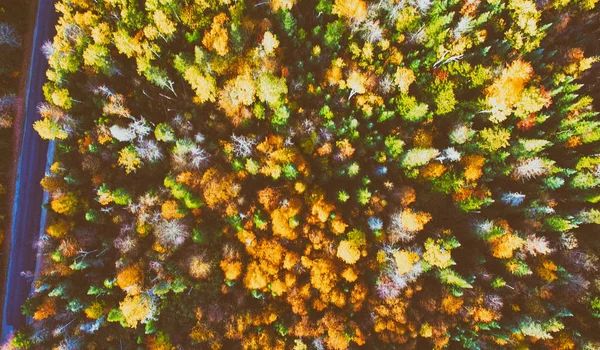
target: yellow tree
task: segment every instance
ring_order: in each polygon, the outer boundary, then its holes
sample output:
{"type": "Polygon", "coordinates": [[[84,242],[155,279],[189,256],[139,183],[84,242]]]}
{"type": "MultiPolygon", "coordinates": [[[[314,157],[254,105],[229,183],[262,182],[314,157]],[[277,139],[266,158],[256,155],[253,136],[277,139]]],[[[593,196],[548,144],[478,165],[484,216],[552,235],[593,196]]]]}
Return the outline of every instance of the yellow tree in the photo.
{"type": "Polygon", "coordinates": [[[228,41],[229,35],[225,26],[226,23],[229,19],[225,13],[221,13],[216,16],[213,19],[210,30],[205,33],[202,43],[206,48],[212,51],[215,51],[218,55],[223,56],[228,53],[228,41]]]}
{"type": "Polygon", "coordinates": [[[52,200],[50,203],[52,210],[57,213],[65,215],[70,216],[74,215],[77,209],[78,205],[78,200],[76,194],[69,192],[65,194],[52,200]]]}
{"type": "Polygon", "coordinates": [[[130,265],[120,270],[117,274],[117,285],[129,295],[136,295],[141,293],[144,280],[144,272],[142,269],[141,264],[133,264],[135,265],[130,265]]]}
{"type": "Polygon", "coordinates": [[[332,13],[338,15],[351,21],[361,22],[366,19],[367,15],[367,8],[366,3],[362,0],[335,0],[334,4],[332,8],[332,13]]]}
{"type": "Polygon", "coordinates": [[[132,328],[136,328],[139,322],[144,320],[150,316],[152,309],[152,305],[151,301],[148,296],[139,294],[134,296],[128,294],[123,301],[119,305],[120,310],[128,326],[132,328]]]}

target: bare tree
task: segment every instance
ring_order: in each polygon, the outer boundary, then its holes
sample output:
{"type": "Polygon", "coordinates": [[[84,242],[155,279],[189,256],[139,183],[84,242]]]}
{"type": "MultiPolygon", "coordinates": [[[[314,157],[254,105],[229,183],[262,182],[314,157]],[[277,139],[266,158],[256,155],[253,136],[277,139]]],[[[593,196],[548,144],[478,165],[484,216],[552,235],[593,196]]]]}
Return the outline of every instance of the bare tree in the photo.
{"type": "Polygon", "coordinates": [[[252,138],[244,136],[236,136],[234,133],[231,137],[233,144],[233,152],[239,157],[250,157],[252,154],[255,146],[257,142],[255,138],[252,138]]]}
{"type": "Polygon", "coordinates": [[[10,47],[20,47],[21,41],[17,32],[12,26],[4,22],[0,22],[0,45],[6,45],[10,47]]]}
{"type": "Polygon", "coordinates": [[[161,245],[173,248],[176,248],[182,245],[189,236],[190,234],[188,227],[180,220],[162,220],[157,224],[155,228],[155,232],[158,241],[161,245]]]}

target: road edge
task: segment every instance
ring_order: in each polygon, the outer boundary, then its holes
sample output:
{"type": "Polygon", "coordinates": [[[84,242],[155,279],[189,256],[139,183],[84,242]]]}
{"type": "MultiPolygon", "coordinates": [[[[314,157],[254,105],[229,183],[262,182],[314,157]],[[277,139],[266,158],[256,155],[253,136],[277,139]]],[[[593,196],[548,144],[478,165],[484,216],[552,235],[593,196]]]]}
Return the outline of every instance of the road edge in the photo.
{"type": "MultiPolygon", "coordinates": [[[[11,167],[9,181],[9,192],[7,200],[10,208],[5,225],[5,236],[1,246],[0,291],[0,315],[4,315],[4,300],[6,296],[12,239],[12,230],[14,211],[14,205],[16,198],[16,186],[18,174],[26,116],[25,115],[30,82],[30,74],[37,27],[38,10],[39,0],[30,0],[28,5],[27,24],[27,29],[23,37],[23,42],[25,46],[23,49],[23,62],[20,71],[22,75],[19,84],[19,103],[16,117],[14,121],[11,144],[12,146],[12,154],[11,167]]],[[[6,341],[4,318],[0,324],[0,340],[6,341]]]]}

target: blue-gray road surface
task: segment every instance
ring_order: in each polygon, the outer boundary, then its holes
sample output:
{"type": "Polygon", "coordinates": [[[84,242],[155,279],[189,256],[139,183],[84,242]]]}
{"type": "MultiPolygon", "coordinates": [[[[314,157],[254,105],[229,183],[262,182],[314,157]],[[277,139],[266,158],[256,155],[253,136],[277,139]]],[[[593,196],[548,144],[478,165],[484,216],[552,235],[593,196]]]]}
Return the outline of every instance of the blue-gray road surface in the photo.
{"type": "Polygon", "coordinates": [[[57,17],[54,8],[54,0],[39,0],[37,11],[25,104],[25,115],[24,128],[21,143],[21,151],[19,156],[15,189],[15,200],[13,205],[10,253],[2,319],[2,344],[6,341],[8,335],[13,329],[17,329],[26,325],[26,317],[21,314],[21,306],[30,294],[32,281],[21,276],[22,271],[34,271],[36,267],[37,249],[33,246],[40,233],[40,219],[42,212],[43,190],[39,184],[45,172],[47,158],[48,142],[41,139],[33,129],[32,125],[39,117],[37,110],[37,106],[43,99],[42,87],[46,80],[47,61],[41,51],[42,44],[54,36],[57,17]]]}

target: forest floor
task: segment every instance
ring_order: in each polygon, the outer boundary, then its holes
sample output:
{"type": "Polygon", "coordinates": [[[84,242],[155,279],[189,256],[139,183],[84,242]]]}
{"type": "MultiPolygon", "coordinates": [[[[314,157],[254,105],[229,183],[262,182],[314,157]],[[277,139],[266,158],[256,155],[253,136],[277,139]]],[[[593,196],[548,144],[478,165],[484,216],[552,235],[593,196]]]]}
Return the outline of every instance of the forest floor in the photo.
{"type": "MultiPolygon", "coordinates": [[[[37,12],[38,0],[27,0],[29,5],[28,8],[26,30],[23,34],[23,62],[20,70],[19,93],[19,101],[16,114],[13,121],[11,147],[12,151],[11,158],[11,163],[9,173],[8,203],[14,203],[15,199],[16,184],[19,160],[19,156],[21,151],[24,128],[24,124],[26,117],[25,112],[25,108],[33,46],[37,12]]],[[[4,300],[7,279],[12,237],[9,233],[12,231],[12,216],[13,205],[9,205],[11,212],[6,214],[5,236],[0,249],[1,253],[0,264],[0,300],[4,300]]],[[[0,303],[0,316],[4,313],[4,303],[0,303]]]]}

